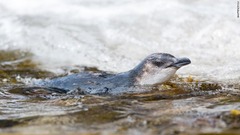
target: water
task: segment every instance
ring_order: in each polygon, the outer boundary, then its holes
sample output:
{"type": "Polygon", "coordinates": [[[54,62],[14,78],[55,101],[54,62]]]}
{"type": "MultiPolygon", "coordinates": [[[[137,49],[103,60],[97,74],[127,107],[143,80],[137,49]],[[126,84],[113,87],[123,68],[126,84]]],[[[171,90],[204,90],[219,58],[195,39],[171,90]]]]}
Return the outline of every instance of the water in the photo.
{"type": "MultiPolygon", "coordinates": [[[[203,0],[178,0],[167,1],[159,0],[124,0],[120,1],[106,0],[43,0],[39,1],[35,0],[0,0],[0,48],[1,52],[0,67],[1,74],[0,89],[1,104],[0,109],[1,131],[11,133],[44,133],[48,134],[69,133],[136,134],[169,134],[175,132],[199,133],[212,132],[222,132],[234,127],[233,121],[229,115],[230,110],[239,108],[239,87],[238,83],[240,79],[240,49],[237,45],[240,43],[239,20],[236,16],[236,1],[222,0],[217,1],[203,0]],[[126,71],[132,68],[148,55],[156,52],[165,52],[170,53],[177,57],[187,57],[191,59],[192,64],[181,69],[177,73],[183,80],[173,79],[171,84],[152,93],[140,95],[133,95],[119,98],[91,96],[84,97],[71,95],[50,95],[41,91],[34,93],[23,93],[19,87],[35,79],[48,78],[69,73],[96,69],[91,67],[95,67],[100,70],[112,72],[119,72],[126,71]],[[193,82],[189,81],[188,75],[194,78],[193,82]],[[202,130],[201,126],[210,128],[202,130]],[[188,122],[183,120],[188,118],[188,122]]],[[[231,130],[232,134],[236,132],[231,130]]]]}
{"type": "Polygon", "coordinates": [[[53,69],[56,73],[56,68],[63,66],[81,65],[90,66],[95,66],[102,70],[118,72],[128,70],[136,65],[138,62],[151,53],[156,52],[167,52],[179,56],[186,56],[192,59],[192,65],[185,68],[179,72],[181,74],[194,75],[209,79],[221,81],[230,81],[238,82],[240,74],[239,61],[236,60],[240,57],[238,44],[240,40],[240,33],[237,29],[239,26],[239,21],[235,14],[236,3],[234,1],[222,0],[217,2],[213,1],[193,1],[189,0],[175,1],[170,2],[157,0],[143,1],[145,0],[137,1],[133,0],[117,2],[108,0],[99,1],[95,0],[88,1],[82,0],[77,1],[55,0],[48,1],[11,0],[7,1],[1,1],[0,39],[1,39],[0,49],[16,49],[27,50],[31,52],[35,55],[36,60],[40,62],[45,69],[53,69]]]}

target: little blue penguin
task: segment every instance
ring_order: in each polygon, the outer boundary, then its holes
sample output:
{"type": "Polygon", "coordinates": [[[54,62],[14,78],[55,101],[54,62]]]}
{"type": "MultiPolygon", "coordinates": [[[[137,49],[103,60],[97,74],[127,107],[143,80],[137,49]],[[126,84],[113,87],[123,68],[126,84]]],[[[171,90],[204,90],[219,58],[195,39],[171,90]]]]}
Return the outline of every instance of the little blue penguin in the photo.
{"type": "Polygon", "coordinates": [[[77,92],[83,94],[112,94],[112,95],[130,92],[130,91],[134,91],[134,86],[151,85],[164,83],[173,77],[177,70],[181,67],[187,65],[191,63],[190,59],[186,58],[177,58],[170,54],[166,53],[154,53],[149,55],[134,68],[126,72],[115,74],[101,73],[83,72],[62,77],[45,80],[36,83],[35,86],[55,91],[66,93],[77,92]]]}

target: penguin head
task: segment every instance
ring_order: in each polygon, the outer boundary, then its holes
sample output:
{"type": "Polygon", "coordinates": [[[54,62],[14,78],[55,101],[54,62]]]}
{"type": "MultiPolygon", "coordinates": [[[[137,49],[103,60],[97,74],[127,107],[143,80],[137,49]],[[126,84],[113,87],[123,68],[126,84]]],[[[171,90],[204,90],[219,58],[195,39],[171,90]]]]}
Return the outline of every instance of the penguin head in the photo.
{"type": "Polygon", "coordinates": [[[146,57],[134,70],[138,70],[134,72],[137,73],[136,80],[137,84],[143,85],[147,85],[163,83],[167,81],[173,77],[177,70],[182,67],[191,63],[190,59],[186,58],[177,58],[170,54],[166,53],[155,53],[146,57]]]}

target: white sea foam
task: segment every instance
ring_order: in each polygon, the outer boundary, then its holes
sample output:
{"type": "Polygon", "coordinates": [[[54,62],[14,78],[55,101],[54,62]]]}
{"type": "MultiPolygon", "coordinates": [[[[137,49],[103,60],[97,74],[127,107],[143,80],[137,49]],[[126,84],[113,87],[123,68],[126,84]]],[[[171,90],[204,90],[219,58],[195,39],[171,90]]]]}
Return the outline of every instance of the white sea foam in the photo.
{"type": "Polygon", "coordinates": [[[76,65],[95,66],[102,70],[118,72],[125,71],[133,67],[146,56],[154,52],[167,52],[179,57],[186,56],[192,60],[192,64],[179,70],[177,74],[197,76],[202,79],[208,79],[227,82],[231,81],[238,82],[240,79],[240,49],[239,45],[240,41],[240,19],[236,17],[236,2],[227,0],[212,1],[208,0],[195,1],[189,0],[174,0],[170,1],[158,0],[124,0],[120,1],[108,0],[23,0],[0,0],[0,49],[4,50],[11,49],[19,49],[31,51],[35,56],[35,60],[42,63],[42,68],[55,71],[62,66],[71,66],[76,65]]]}

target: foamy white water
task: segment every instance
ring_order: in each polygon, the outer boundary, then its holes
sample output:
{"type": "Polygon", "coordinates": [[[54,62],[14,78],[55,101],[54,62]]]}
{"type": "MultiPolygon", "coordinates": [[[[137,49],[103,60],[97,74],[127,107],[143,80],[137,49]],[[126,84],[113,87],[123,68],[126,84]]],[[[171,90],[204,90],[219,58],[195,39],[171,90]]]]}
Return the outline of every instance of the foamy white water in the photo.
{"type": "Polygon", "coordinates": [[[83,65],[86,66],[95,66],[102,70],[119,72],[128,70],[133,67],[141,60],[148,55],[155,52],[167,52],[179,57],[188,57],[192,60],[192,64],[179,70],[177,74],[197,76],[202,79],[207,79],[228,82],[239,82],[240,78],[240,49],[239,45],[240,41],[240,20],[237,16],[237,1],[221,0],[216,1],[206,0],[197,1],[189,0],[173,0],[169,1],[159,0],[124,0],[120,1],[108,0],[6,0],[0,0],[0,50],[17,49],[26,50],[31,52],[35,55],[34,59],[42,64],[42,68],[57,71],[57,69],[63,66],[83,65]]]}

